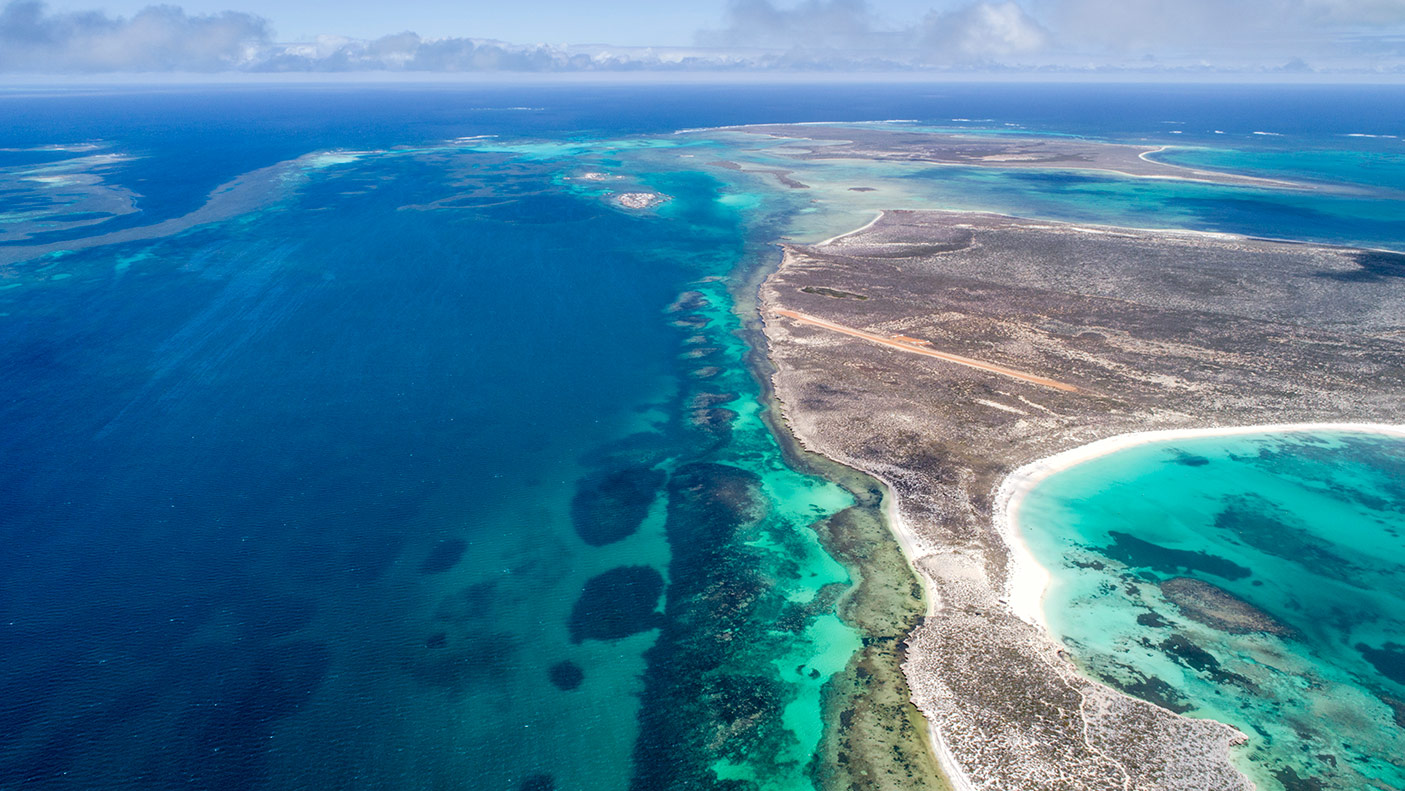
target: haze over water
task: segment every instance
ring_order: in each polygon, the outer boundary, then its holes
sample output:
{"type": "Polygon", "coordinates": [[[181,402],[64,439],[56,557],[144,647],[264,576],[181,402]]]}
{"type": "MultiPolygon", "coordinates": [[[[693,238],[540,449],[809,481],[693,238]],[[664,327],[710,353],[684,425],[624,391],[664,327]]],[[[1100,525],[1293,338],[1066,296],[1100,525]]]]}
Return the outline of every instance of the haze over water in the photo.
{"type": "Polygon", "coordinates": [[[842,668],[864,637],[835,614],[852,575],[822,549],[809,525],[851,503],[838,486],[791,470],[766,431],[733,293],[784,234],[817,239],[864,223],[876,207],[976,208],[1058,219],[1163,225],[1391,246],[1405,236],[1394,202],[1379,195],[1317,197],[1096,176],[838,163],[808,165],[806,192],[705,164],[720,158],[771,160],[762,143],[673,130],[741,123],[912,118],[930,126],[1082,134],[1115,140],[1192,141],[1264,152],[1246,166],[1272,173],[1284,148],[1309,152],[1281,166],[1350,181],[1349,159],[1390,154],[1400,141],[1343,136],[1405,127],[1399,90],[1339,88],[1331,118],[1310,112],[1326,89],[1282,89],[1267,97],[1223,88],[755,87],[743,88],[177,90],[5,96],[0,132],[0,538],[7,547],[0,573],[0,775],[40,788],[707,788],[726,778],[750,788],[812,788],[824,682],[842,668]],[[604,192],[658,191],[671,199],[653,212],[612,208],[604,192]],[[83,246],[88,236],[125,233],[115,245],[83,246]],[[230,182],[204,215],[178,222],[230,182]]]}

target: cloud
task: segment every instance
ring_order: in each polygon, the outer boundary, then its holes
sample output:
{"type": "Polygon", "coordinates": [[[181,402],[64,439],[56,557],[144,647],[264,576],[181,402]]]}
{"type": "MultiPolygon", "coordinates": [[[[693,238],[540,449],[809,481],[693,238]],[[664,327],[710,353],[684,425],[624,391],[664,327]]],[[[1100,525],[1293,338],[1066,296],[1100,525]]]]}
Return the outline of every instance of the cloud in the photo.
{"type": "Polygon", "coordinates": [[[1047,32],[1014,0],[972,2],[946,11],[930,11],[921,21],[903,26],[885,26],[865,0],[807,0],[791,7],[779,7],[774,0],[734,0],[728,5],[724,28],[700,32],[698,42],[707,46],[793,50],[785,59],[791,60],[821,49],[833,52],[838,60],[845,53],[879,59],[891,63],[986,63],[1007,56],[1037,52],[1047,44],[1047,32]]]}
{"type": "Polygon", "coordinates": [[[979,62],[1038,53],[1049,46],[1049,33],[1016,2],[1008,0],[1000,3],[978,2],[944,13],[930,12],[921,23],[919,38],[925,61],[979,62]]]}
{"type": "Polygon", "coordinates": [[[270,33],[267,21],[254,15],[230,11],[212,15],[189,16],[179,7],[165,5],[147,7],[130,18],[110,17],[100,12],[50,14],[38,0],[15,0],[0,10],[0,70],[36,72],[168,71],[220,71],[244,65],[268,44],[270,33]]]}
{"type": "Polygon", "coordinates": [[[597,61],[589,57],[581,58],[556,48],[538,46],[518,47],[504,43],[462,38],[425,39],[411,31],[367,41],[325,38],[311,45],[286,45],[269,52],[257,62],[250,65],[250,70],[268,72],[422,71],[441,72],[517,71],[530,72],[606,69],[616,65],[608,59],[597,61]]]}
{"type": "Polygon", "coordinates": [[[935,7],[915,23],[887,24],[865,0],[731,0],[721,28],[699,33],[699,44],[787,51],[785,55],[761,55],[758,60],[775,62],[884,63],[924,68],[1165,68],[1277,70],[1284,62],[1305,59],[1342,68],[1391,68],[1401,65],[1397,43],[1405,34],[1405,0],[932,0],[935,7]]]}
{"type": "Polygon", "coordinates": [[[1338,57],[1352,55],[1350,31],[1354,29],[1374,29],[1405,24],[1405,0],[1151,0],[1049,0],[1045,5],[1050,23],[1065,48],[1087,52],[1136,53],[1161,57],[1226,57],[1269,59],[1312,55],[1338,57]]]}
{"type": "Polygon", "coordinates": [[[175,5],[150,6],[128,18],[98,12],[50,13],[40,0],[11,0],[0,9],[0,72],[63,73],[124,72],[396,72],[851,71],[952,70],[962,72],[1053,69],[1094,72],[1117,70],[1275,71],[1286,66],[1405,73],[1405,0],[941,0],[921,18],[894,21],[881,17],[867,0],[730,0],[719,28],[698,32],[698,48],[622,48],[598,46],[526,46],[475,38],[429,38],[407,31],[364,41],[333,36],[295,43],[275,42],[266,19],[238,11],[193,16],[175,5]]]}
{"type": "Polygon", "coordinates": [[[575,52],[549,46],[517,46],[503,42],[463,38],[426,39],[410,31],[370,40],[324,37],[309,43],[280,43],[273,41],[268,21],[254,15],[231,11],[210,15],[189,15],[176,5],[149,6],[129,18],[109,16],[101,12],[50,13],[40,0],[13,0],[0,9],[0,72],[59,73],[147,72],[341,72],[366,71],[481,72],[503,71],[546,72],[695,67],[685,59],[575,52]]]}
{"type": "Polygon", "coordinates": [[[1304,10],[1309,18],[1331,25],[1369,26],[1405,24],[1405,0],[1303,0],[1304,10]]]}

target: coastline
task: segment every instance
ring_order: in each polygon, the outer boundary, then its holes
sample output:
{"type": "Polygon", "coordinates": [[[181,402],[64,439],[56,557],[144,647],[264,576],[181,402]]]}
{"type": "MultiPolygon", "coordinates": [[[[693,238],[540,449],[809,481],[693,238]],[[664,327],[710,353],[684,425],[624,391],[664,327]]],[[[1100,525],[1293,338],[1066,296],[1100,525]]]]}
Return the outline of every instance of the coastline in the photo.
{"type": "MultiPolygon", "coordinates": [[[[904,672],[904,638],[936,610],[930,586],[911,561],[915,534],[906,529],[896,511],[898,498],[888,481],[810,447],[789,422],[774,386],[777,373],[765,327],[761,287],[783,264],[770,241],[743,259],[755,262],[733,286],[733,308],[741,320],[741,334],[749,349],[747,366],[761,390],[762,416],[791,468],[830,480],[850,492],[856,504],[815,527],[825,550],[849,569],[854,578],[850,590],[840,598],[840,616],[865,635],[864,646],[826,686],[824,736],[819,750],[827,756],[831,774],[817,777],[820,788],[884,791],[972,791],[973,786],[940,743],[931,723],[916,706],[904,672]],[[883,549],[894,551],[905,575],[884,567],[883,549]],[[911,583],[922,596],[900,596],[893,591],[911,583]],[[848,719],[855,728],[841,724],[848,719]]],[[[847,235],[871,226],[882,218],[881,211],[872,221],[847,235]]]]}
{"type": "Polygon", "coordinates": [[[1155,441],[1198,431],[1245,432],[1276,426],[1393,426],[1405,384],[1380,372],[1405,356],[1393,341],[1397,323],[1371,312],[1405,298],[1394,284],[1367,289],[1311,274],[1335,270],[1361,249],[1271,241],[1229,234],[1144,230],[1020,219],[986,213],[888,211],[865,226],[812,245],[785,245],[785,261],[762,286],[762,307],[782,417],[803,448],[879,480],[891,494],[884,511],[889,531],[926,590],[927,616],[909,637],[903,670],[928,727],[926,743],[953,786],[1088,788],[1123,787],[1196,790],[1253,788],[1230,757],[1242,734],[1221,722],[1183,717],[1128,691],[1082,675],[1035,616],[1010,597],[1018,547],[999,533],[1002,512],[1029,473],[1076,462],[1091,444],[1105,453],[1132,440],[1155,441]],[[779,310],[805,313],[876,335],[917,336],[944,350],[1044,373],[1107,395],[1052,393],[888,351],[872,343],[788,319],[779,310]],[[1232,278],[1244,259],[1262,261],[1268,270],[1306,274],[1320,294],[1349,294],[1331,321],[1281,308],[1294,295],[1271,279],[1245,285],[1232,278]],[[1235,284],[1212,300],[1189,302],[1161,267],[1163,260],[1235,284]],[[1082,255],[1125,273],[1128,292],[1105,295],[1097,266],[1070,271],[1055,253],[1076,236],[1082,255]],[[1204,429],[1204,414],[1243,426],[1204,429]],[[826,293],[862,294],[863,300],[826,297],[826,293]],[[1341,424],[1343,413],[1359,416],[1361,423],[1341,424]]]}
{"type": "Polygon", "coordinates": [[[1172,144],[1159,145],[1100,142],[1045,136],[1030,131],[1018,136],[991,137],[969,130],[934,132],[884,126],[892,122],[849,123],[819,122],[782,124],[764,123],[674,131],[675,135],[719,132],[826,143],[823,151],[797,155],[795,159],[849,158],[921,162],[929,166],[960,166],[985,168],[1084,171],[1137,179],[1168,180],[1231,185],[1253,188],[1314,192],[1324,189],[1322,185],[1191,167],[1164,161],[1151,156],[1171,148],[1172,144]]]}
{"type": "MultiPolygon", "coordinates": [[[[878,510],[890,538],[898,548],[912,576],[922,587],[925,606],[922,611],[922,619],[935,617],[939,611],[938,594],[930,579],[920,571],[917,561],[921,556],[918,534],[908,526],[901,513],[901,501],[891,483],[872,471],[864,471],[808,445],[796,430],[792,422],[783,415],[783,404],[776,398],[768,376],[767,397],[768,414],[780,416],[773,421],[773,431],[782,441],[783,446],[824,460],[834,467],[848,471],[853,475],[870,478],[881,486],[883,493],[878,510]]],[[[976,791],[970,775],[959,765],[936,723],[918,710],[924,726],[922,742],[939,768],[941,780],[953,791],[976,791]]],[[[816,468],[811,460],[801,460],[798,456],[793,463],[806,465],[817,474],[826,475],[826,471],[816,468]]]]}
{"type": "Polygon", "coordinates": [[[1046,633],[1050,632],[1044,610],[1044,599],[1052,577],[1048,569],[1038,562],[1021,534],[1017,512],[1027,494],[1050,476],[1094,459],[1138,446],[1187,439],[1266,433],[1333,432],[1381,434],[1405,438],[1405,424],[1393,424],[1358,422],[1325,422],[1251,425],[1158,430],[1128,433],[1099,440],[1034,461],[1015,470],[1002,481],[995,495],[994,521],[997,534],[1004,540],[1009,551],[1005,596],[1009,608],[1016,616],[1046,633]]]}
{"type": "MultiPolygon", "coordinates": [[[[1350,245],[1303,241],[1284,237],[1254,236],[1225,231],[1216,231],[1171,227],[1156,227],[1141,225],[1114,225],[1089,222],[1049,220],[977,209],[941,209],[940,214],[954,216],[966,216],[972,219],[995,218],[1020,221],[1028,226],[1079,232],[1090,235],[1115,235],[1129,231],[1169,238],[1226,242],[1257,242],[1296,246],[1305,244],[1324,249],[1405,254],[1400,250],[1384,247],[1364,245],[1350,245]]],[[[802,247],[817,248],[832,244],[868,231],[890,214],[904,212],[913,213],[914,210],[880,210],[877,216],[864,225],[815,243],[797,239],[794,244],[802,247]]]]}

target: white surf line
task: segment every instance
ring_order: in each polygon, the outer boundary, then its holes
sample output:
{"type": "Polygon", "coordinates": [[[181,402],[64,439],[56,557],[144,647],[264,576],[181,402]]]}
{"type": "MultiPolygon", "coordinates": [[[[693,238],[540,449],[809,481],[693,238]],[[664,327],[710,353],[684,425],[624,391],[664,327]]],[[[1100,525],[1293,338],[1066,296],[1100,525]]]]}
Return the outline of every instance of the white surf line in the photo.
{"type": "Polygon", "coordinates": [[[1139,153],[1138,158],[1149,163],[1161,165],[1167,164],[1148,157],[1154,154],[1162,153],[1169,149],[1170,145],[1164,145],[1151,149],[1139,153]]]}
{"type": "Polygon", "coordinates": [[[1153,155],[1163,153],[1173,148],[1185,148],[1182,146],[1162,145],[1153,149],[1145,150],[1138,154],[1138,158],[1148,163],[1184,171],[1192,176],[1181,176],[1165,174],[1127,174],[1121,171],[1111,170],[1122,175],[1153,179],[1178,179],[1201,182],[1210,182],[1228,186],[1270,185],[1276,187],[1299,191],[1310,191],[1322,189],[1317,185],[1229,172],[1200,169],[1155,159],[1153,155]]]}
{"type": "Polygon", "coordinates": [[[1033,555],[1020,530],[1017,514],[1024,497],[1040,482],[1054,473],[1108,454],[1140,445],[1178,440],[1262,433],[1349,432],[1382,434],[1405,439],[1405,424],[1388,424],[1356,422],[1272,424],[1147,431],[1118,435],[1084,445],[1026,464],[1008,475],[997,489],[993,513],[994,527],[1010,551],[1005,588],[1005,601],[1014,615],[1044,632],[1049,632],[1044,609],[1044,600],[1051,577],[1050,573],[1033,555]]]}
{"type": "Polygon", "coordinates": [[[885,213],[883,210],[879,210],[874,218],[862,226],[853,230],[831,237],[811,246],[815,247],[826,246],[846,237],[861,233],[869,229],[882,219],[885,213]]]}
{"type": "Polygon", "coordinates": [[[709,127],[686,128],[675,130],[674,135],[714,131],[724,131],[774,127],[795,127],[814,126],[845,127],[863,125],[902,124],[917,124],[922,122],[916,119],[870,119],[868,120],[791,122],[779,121],[729,125],[709,127]]]}

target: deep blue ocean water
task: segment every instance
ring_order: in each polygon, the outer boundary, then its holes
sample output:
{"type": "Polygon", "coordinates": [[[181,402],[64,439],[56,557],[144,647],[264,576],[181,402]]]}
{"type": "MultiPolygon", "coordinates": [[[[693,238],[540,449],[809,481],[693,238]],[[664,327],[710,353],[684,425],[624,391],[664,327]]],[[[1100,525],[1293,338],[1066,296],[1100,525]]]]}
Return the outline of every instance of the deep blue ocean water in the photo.
{"type": "MultiPolygon", "coordinates": [[[[788,470],[763,430],[730,291],[802,208],[793,197],[697,165],[664,167],[637,152],[641,137],[733,123],[895,119],[1210,147],[1175,154],[1277,168],[1380,188],[1394,178],[1358,175],[1361,160],[1398,165],[1399,138],[1345,136],[1405,131],[1405,91],[1381,88],[906,86],[485,87],[313,87],[14,91],[0,96],[0,621],[0,788],[708,788],[720,778],[764,788],[808,787],[818,687],[858,639],[826,611],[804,606],[845,574],[815,545],[806,523],[846,505],[843,491],[788,470]],[[689,634],[713,634],[723,614],[699,603],[717,594],[746,604],[753,653],[730,647],[710,665],[689,634]],[[600,169],[672,198],[656,212],[612,209],[579,178],[600,169]],[[211,191],[240,178],[245,185],[203,219],[89,248],[83,239],[171,222],[205,206],[211,191]],[[690,723],[753,716],[764,725],[736,744],[698,736],[690,723]],[[703,711],[721,688],[742,711],[703,711]],[[789,612],[801,627],[765,628],[789,612]]],[[[981,173],[934,185],[933,208],[953,192],[996,211],[1123,221],[1140,213],[1190,227],[1382,244],[1405,237],[1388,201],[1368,195],[1359,222],[1337,222],[1350,205],[1300,207],[1300,197],[1149,188],[1074,174],[1038,178],[981,173]]]]}

